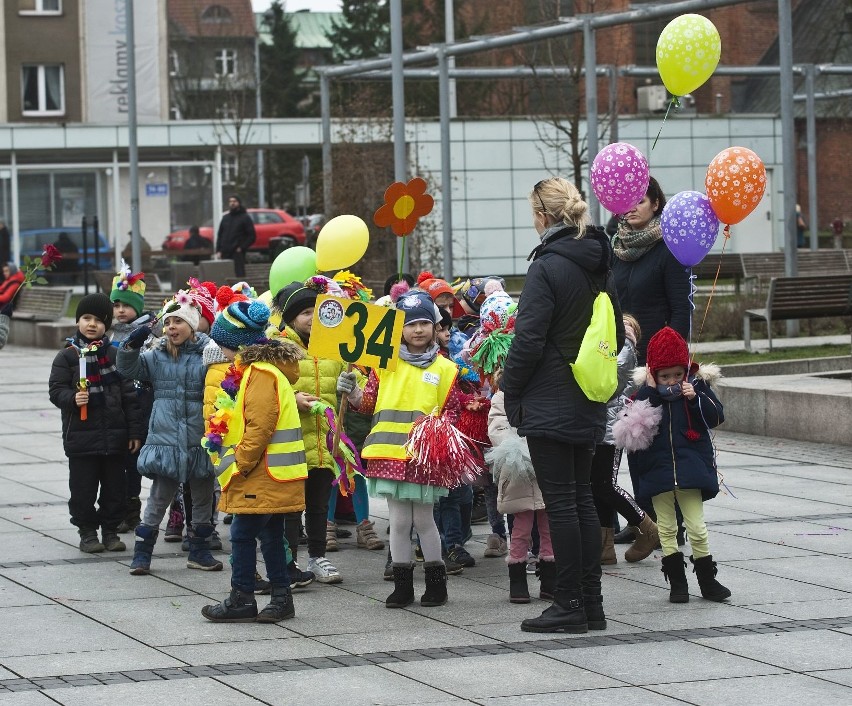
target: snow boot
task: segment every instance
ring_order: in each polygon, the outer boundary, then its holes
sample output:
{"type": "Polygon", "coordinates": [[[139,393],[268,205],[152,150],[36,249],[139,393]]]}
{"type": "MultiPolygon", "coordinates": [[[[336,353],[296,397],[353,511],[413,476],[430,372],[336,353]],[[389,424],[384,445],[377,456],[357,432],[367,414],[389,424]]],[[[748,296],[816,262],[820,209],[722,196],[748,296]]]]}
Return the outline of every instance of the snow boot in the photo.
{"type": "Polygon", "coordinates": [[[421,598],[420,602],[422,607],[433,607],[442,605],[446,603],[448,597],[447,590],[447,577],[446,568],[442,560],[435,562],[425,562],[424,567],[426,588],[425,592],[421,598]]]}
{"type": "Polygon", "coordinates": [[[253,593],[244,593],[233,587],[229,596],[220,604],[203,606],[201,612],[204,617],[213,622],[227,622],[240,623],[255,622],[258,615],[257,606],[253,593]]]}
{"type": "Polygon", "coordinates": [[[276,623],[295,616],[295,610],[291,591],[289,585],[273,586],[272,589],[270,603],[257,615],[256,622],[263,623],[276,623]]]}
{"type": "Polygon", "coordinates": [[[703,598],[711,601],[720,602],[725,600],[731,596],[731,591],[717,581],[715,577],[717,573],[717,564],[713,561],[712,556],[709,555],[704,557],[695,559],[690,555],[690,561],[694,566],[693,571],[696,575],[703,598]]]}
{"type": "Polygon", "coordinates": [[[613,565],[617,564],[617,557],[615,552],[614,541],[615,532],[613,528],[609,527],[601,527],[601,547],[602,545],[600,565],[613,565]]]}
{"type": "Polygon", "coordinates": [[[130,575],[146,575],[150,573],[151,558],[159,531],[157,528],[151,527],[144,524],[139,524],[135,530],[136,540],[134,548],[134,554],[130,571],[130,575]]]}
{"type": "Polygon", "coordinates": [[[509,577],[510,603],[523,604],[530,603],[530,596],[527,583],[526,565],[525,561],[517,563],[512,563],[508,565],[509,577]]]}
{"type": "Polygon", "coordinates": [[[670,595],[669,600],[673,603],[687,603],[689,600],[688,586],[685,569],[686,565],[682,552],[677,552],[662,558],[662,571],[666,580],[670,585],[670,595]]]}
{"type": "Polygon", "coordinates": [[[540,592],[539,597],[544,600],[553,600],[554,596],[556,580],[556,566],[555,559],[546,561],[540,559],[538,563],[538,573],[540,580],[540,592]]]}
{"type": "Polygon", "coordinates": [[[387,598],[385,603],[387,608],[402,608],[406,607],[414,602],[413,571],[413,564],[409,563],[405,564],[400,564],[394,563],[392,566],[394,585],[394,590],[391,595],[387,598]]]}
{"type": "Polygon", "coordinates": [[[638,527],[634,527],[634,531],[636,538],[632,546],[626,550],[624,557],[626,561],[632,563],[640,561],[648,557],[659,544],[659,538],[657,525],[647,513],[638,527]]]}
{"type": "Polygon", "coordinates": [[[213,524],[200,524],[193,526],[193,534],[189,537],[190,549],[187,564],[187,568],[208,571],[220,571],[223,567],[222,563],[214,558],[210,552],[209,547],[209,539],[213,531],[213,524]]]}

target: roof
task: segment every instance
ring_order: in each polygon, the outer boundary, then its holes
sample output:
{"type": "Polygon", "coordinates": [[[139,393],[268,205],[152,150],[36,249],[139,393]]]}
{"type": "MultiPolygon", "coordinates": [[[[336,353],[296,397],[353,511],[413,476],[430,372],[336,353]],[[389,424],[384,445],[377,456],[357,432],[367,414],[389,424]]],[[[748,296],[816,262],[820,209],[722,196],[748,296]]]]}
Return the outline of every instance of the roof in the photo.
{"type": "MultiPolygon", "coordinates": [[[[793,37],[793,60],[795,64],[852,64],[852,2],[833,0],[810,0],[798,4],[792,15],[793,37]]],[[[776,113],[780,111],[780,82],[776,76],[771,79],[749,78],[743,92],[745,99],[741,110],[749,112],[776,113]]],[[[816,116],[821,117],[848,117],[852,112],[852,97],[816,101],[816,116]]],[[[818,93],[850,88],[850,76],[841,74],[817,74],[814,91],[818,93]]],[[[760,61],[760,65],[779,65],[779,42],[777,37],[760,61]]],[[[801,94],[806,92],[805,76],[794,75],[794,93],[801,94]]],[[[795,114],[800,117],[805,115],[805,102],[795,102],[795,114]]]]}
{"type": "Polygon", "coordinates": [[[167,7],[170,31],[189,37],[256,37],[253,13],[250,0],[168,0],[167,7]]]}
{"type": "MultiPolygon", "coordinates": [[[[299,11],[301,12],[285,13],[296,36],[296,46],[301,49],[331,49],[331,42],[326,38],[326,33],[332,31],[333,21],[341,22],[343,15],[339,12],[325,12],[299,11]]],[[[271,43],[270,33],[264,22],[264,13],[255,13],[256,28],[262,43],[267,44],[271,43]]]]}

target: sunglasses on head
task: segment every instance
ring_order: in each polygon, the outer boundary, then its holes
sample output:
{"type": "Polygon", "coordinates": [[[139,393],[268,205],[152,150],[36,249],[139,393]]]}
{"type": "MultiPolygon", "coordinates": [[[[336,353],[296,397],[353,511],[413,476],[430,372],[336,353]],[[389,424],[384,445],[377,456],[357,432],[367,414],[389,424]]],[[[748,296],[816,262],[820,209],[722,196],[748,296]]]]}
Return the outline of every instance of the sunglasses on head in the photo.
{"type": "Polygon", "coordinates": [[[541,180],[534,186],[533,190],[537,197],[539,201],[544,212],[548,212],[548,210],[544,203],[542,198],[538,190],[546,183],[546,180],[541,180]]]}

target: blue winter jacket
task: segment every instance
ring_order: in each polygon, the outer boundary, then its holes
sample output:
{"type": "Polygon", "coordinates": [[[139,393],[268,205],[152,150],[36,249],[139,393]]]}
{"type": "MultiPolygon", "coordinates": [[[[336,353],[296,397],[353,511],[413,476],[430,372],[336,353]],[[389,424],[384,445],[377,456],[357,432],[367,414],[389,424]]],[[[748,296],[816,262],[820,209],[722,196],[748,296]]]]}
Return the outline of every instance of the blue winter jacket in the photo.
{"type": "Polygon", "coordinates": [[[207,369],[202,356],[204,348],[210,340],[205,334],[197,333],[195,341],[188,341],[181,346],[178,358],[173,358],[166,349],[166,340],[162,338],[154,348],[143,353],[122,345],[118,350],[117,367],[122,376],[152,384],[154,398],[147,439],[140,452],[137,466],[140,474],[148,477],[161,476],[184,482],[192,478],[213,477],[214,471],[208,455],[200,445],[204,432],[203,403],[204,383],[207,369]]]}
{"type": "Polygon", "coordinates": [[[636,400],[649,400],[653,407],[662,407],[662,419],[658,432],[648,449],[628,454],[631,471],[635,470],[639,480],[636,497],[648,498],[676,489],[701,489],[703,500],[708,500],[718,495],[719,487],[714,454],[709,431],[724,421],[723,406],[705,380],[699,379],[689,379],[697,394],[691,401],[681,398],[672,402],[662,400],[656,388],[644,384],[635,395],[636,400]],[[686,435],[691,425],[692,430],[700,436],[694,440],[689,440],[686,435]]]}

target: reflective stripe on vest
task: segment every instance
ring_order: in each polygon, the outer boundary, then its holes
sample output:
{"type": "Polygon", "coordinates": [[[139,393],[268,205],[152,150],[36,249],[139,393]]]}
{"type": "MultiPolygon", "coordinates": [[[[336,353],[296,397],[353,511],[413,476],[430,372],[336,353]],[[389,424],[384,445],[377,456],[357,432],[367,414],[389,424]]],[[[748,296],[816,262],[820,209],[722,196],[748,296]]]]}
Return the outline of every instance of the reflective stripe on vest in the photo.
{"type": "Polygon", "coordinates": [[[277,367],[269,363],[252,363],[244,373],[231,416],[228,433],[223,441],[226,445],[216,469],[221,487],[225,489],[233,476],[239,473],[235,460],[235,448],[241,443],[245,429],[244,411],[245,391],[252,373],[256,369],[265,370],[275,375],[279,409],[279,416],[274,431],[261,460],[269,477],[278,482],[287,482],[307,478],[306,458],[299,417],[292,388],[286,378],[277,367]]]}
{"type": "Polygon", "coordinates": [[[404,448],[413,424],[418,418],[431,413],[436,408],[443,409],[457,375],[457,365],[440,356],[425,370],[401,361],[394,372],[379,370],[375,371],[379,381],[378,395],[372,429],[365,441],[361,456],[366,459],[376,459],[407,460],[408,456],[404,448]]]}

